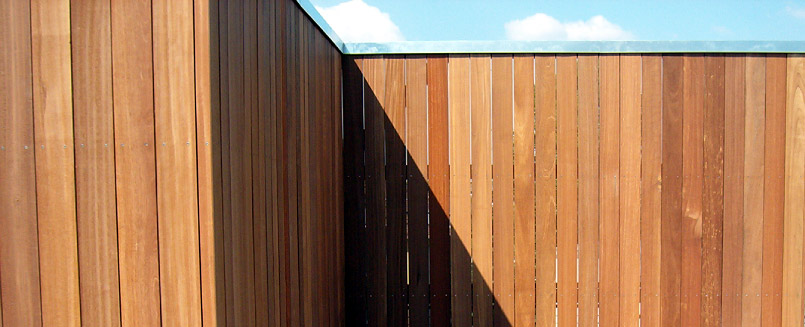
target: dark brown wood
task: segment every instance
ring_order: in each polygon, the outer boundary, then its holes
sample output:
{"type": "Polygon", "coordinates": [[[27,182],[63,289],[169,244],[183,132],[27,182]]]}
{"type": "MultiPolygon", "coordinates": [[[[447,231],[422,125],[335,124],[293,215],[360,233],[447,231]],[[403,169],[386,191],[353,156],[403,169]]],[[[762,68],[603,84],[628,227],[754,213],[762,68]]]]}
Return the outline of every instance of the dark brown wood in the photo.
{"type": "Polygon", "coordinates": [[[428,111],[428,182],[430,194],[428,203],[430,228],[430,279],[431,287],[430,294],[431,326],[448,326],[450,322],[451,285],[450,278],[451,265],[450,226],[448,219],[450,212],[450,194],[448,118],[448,58],[444,56],[427,56],[428,111]]]}

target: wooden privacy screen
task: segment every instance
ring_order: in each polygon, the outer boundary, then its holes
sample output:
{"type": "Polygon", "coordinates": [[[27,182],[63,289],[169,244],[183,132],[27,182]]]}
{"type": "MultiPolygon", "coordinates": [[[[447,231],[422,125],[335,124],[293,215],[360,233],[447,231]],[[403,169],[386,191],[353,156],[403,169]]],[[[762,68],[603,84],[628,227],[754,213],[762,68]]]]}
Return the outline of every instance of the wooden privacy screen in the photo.
{"type": "Polygon", "coordinates": [[[341,244],[340,54],[292,0],[228,1],[203,0],[159,1],[98,0],[84,1],[5,0],[0,2],[0,326],[187,326],[318,325],[342,321],[341,244]]]}
{"type": "Polygon", "coordinates": [[[485,55],[346,57],[344,61],[344,144],[347,325],[476,326],[594,326],[721,326],[803,326],[803,244],[805,199],[805,57],[792,55],[706,55],[485,55]]]}

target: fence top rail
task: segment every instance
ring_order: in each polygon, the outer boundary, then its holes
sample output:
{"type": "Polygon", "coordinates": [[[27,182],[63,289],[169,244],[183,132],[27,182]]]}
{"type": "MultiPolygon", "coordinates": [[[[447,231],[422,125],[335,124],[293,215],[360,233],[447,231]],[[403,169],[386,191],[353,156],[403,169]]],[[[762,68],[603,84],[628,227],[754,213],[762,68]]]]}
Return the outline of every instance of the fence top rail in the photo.
{"type": "Polygon", "coordinates": [[[612,41],[511,41],[507,40],[495,41],[414,41],[371,43],[356,43],[344,42],[320,14],[309,0],[295,0],[305,13],[310,17],[340,52],[346,55],[422,54],[461,54],[484,53],[488,54],[547,53],[555,54],[560,53],[621,54],[636,53],[762,53],[805,53],[805,41],[612,41]]]}

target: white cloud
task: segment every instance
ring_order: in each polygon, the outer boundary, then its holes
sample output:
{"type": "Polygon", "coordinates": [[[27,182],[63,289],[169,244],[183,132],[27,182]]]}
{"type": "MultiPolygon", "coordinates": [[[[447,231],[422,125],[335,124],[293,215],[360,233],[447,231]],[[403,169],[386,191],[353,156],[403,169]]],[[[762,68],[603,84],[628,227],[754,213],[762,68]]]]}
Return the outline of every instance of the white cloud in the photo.
{"type": "Polygon", "coordinates": [[[380,42],[403,41],[404,38],[398,27],[391,19],[389,15],[378,8],[367,4],[361,0],[350,0],[331,7],[324,8],[316,6],[316,9],[320,12],[322,16],[344,42],[380,42]]]}
{"type": "Polygon", "coordinates": [[[796,18],[801,19],[805,19],[805,9],[798,8],[794,8],[790,6],[786,7],[786,12],[790,15],[796,18]]]}
{"type": "Polygon", "coordinates": [[[508,22],[504,25],[507,38],[513,40],[566,40],[577,41],[600,40],[627,40],[634,39],[632,33],[625,31],[619,26],[608,21],[607,19],[600,15],[595,16],[586,21],[565,22],[561,22],[555,18],[543,13],[538,13],[523,19],[508,22]]]}

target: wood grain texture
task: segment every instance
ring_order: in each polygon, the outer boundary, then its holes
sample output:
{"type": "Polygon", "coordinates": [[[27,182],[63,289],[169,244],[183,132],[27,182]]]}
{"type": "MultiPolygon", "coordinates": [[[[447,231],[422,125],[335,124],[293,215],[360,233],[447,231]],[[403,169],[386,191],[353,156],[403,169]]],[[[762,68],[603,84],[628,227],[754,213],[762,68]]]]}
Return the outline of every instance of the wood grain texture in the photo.
{"type": "Polygon", "coordinates": [[[598,108],[599,100],[599,76],[598,71],[599,59],[598,55],[579,55],[578,60],[578,190],[578,216],[579,270],[578,301],[579,313],[578,324],[586,326],[597,324],[598,319],[598,300],[599,216],[599,112],[598,108]]]}
{"type": "Polygon", "coordinates": [[[725,123],[724,146],[724,192],[723,247],[722,298],[722,324],[726,326],[741,326],[741,316],[743,252],[743,208],[744,139],[745,117],[745,57],[741,55],[730,55],[725,58],[725,123]]]}
{"type": "Polygon", "coordinates": [[[782,264],[783,256],[784,192],[785,148],[786,115],[784,102],[786,89],[786,57],[777,55],[768,55],[766,59],[766,96],[765,101],[766,113],[764,171],[763,236],[763,267],[761,287],[762,326],[780,326],[782,322],[782,264]]]}
{"type": "Polygon", "coordinates": [[[599,59],[600,65],[599,76],[600,98],[600,163],[599,169],[600,203],[600,234],[599,288],[600,316],[599,321],[602,326],[619,326],[619,267],[620,263],[619,254],[619,226],[619,179],[620,93],[620,58],[616,55],[601,55],[599,59]]]}
{"type": "Polygon", "coordinates": [[[385,76],[385,94],[383,106],[384,111],[385,141],[386,204],[387,260],[388,287],[387,292],[389,326],[401,326],[407,324],[407,300],[406,296],[407,274],[407,249],[405,203],[406,199],[405,186],[406,182],[405,171],[406,151],[405,147],[406,135],[405,62],[403,57],[396,56],[386,59],[385,76]]]}
{"type": "Polygon", "coordinates": [[[262,149],[263,155],[257,155],[258,173],[262,175],[262,183],[258,185],[258,202],[265,201],[261,217],[256,222],[255,227],[261,227],[263,220],[265,228],[261,230],[255,229],[255,239],[263,233],[265,240],[258,243],[254,250],[256,258],[264,258],[255,269],[255,278],[260,290],[266,284],[265,298],[257,294],[257,303],[263,302],[265,314],[257,316],[259,325],[281,325],[282,315],[280,304],[279,256],[277,227],[279,201],[277,191],[278,182],[277,169],[278,165],[277,142],[278,137],[277,116],[280,88],[276,80],[279,73],[278,65],[279,51],[277,43],[279,26],[276,16],[279,7],[276,1],[257,2],[257,56],[258,136],[258,149],[262,149]],[[264,253],[260,253],[262,249],[266,249],[264,253]]]}
{"type": "Polygon", "coordinates": [[[680,282],[682,251],[682,173],[682,146],[683,122],[683,104],[682,100],[683,90],[683,58],[679,56],[663,55],[662,124],[662,181],[661,204],[661,242],[660,309],[660,326],[679,326],[681,322],[680,315],[680,282]]]}
{"type": "Polygon", "coordinates": [[[114,144],[112,94],[112,79],[110,2],[106,1],[71,2],[72,73],[73,87],[73,104],[75,143],[76,206],[79,247],[79,272],[81,307],[81,317],[84,324],[114,326],[120,326],[120,301],[117,246],[117,224],[115,190],[115,161],[113,148],[104,145],[114,144]]]}
{"type": "Polygon", "coordinates": [[[534,55],[514,55],[514,62],[513,84],[514,124],[513,130],[514,134],[514,221],[515,275],[514,279],[515,295],[515,314],[512,322],[512,326],[533,326],[535,322],[535,175],[534,139],[535,135],[534,73],[534,55]]]}
{"type": "Polygon", "coordinates": [[[469,83],[470,69],[470,59],[466,56],[450,55],[448,69],[449,106],[448,110],[450,176],[450,223],[452,230],[450,236],[450,257],[452,300],[451,311],[452,318],[451,323],[455,326],[472,326],[472,293],[471,267],[472,243],[471,235],[472,225],[471,206],[470,159],[470,87],[469,83]]]}
{"type": "Polygon", "coordinates": [[[32,66],[33,88],[34,132],[36,147],[36,162],[37,204],[43,325],[77,326],[81,324],[80,315],[80,306],[75,186],[71,69],[69,0],[44,2],[36,1],[31,2],[32,66]]]}
{"type": "Polygon", "coordinates": [[[470,90],[471,126],[471,171],[472,181],[471,185],[472,195],[471,207],[472,221],[472,234],[471,251],[473,267],[472,274],[473,308],[472,312],[473,326],[491,326],[493,319],[492,304],[493,300],[492,267],[493,263],[492,248],[492,163],[491,156],[492,146],[490,64],[490,57],[486,55],[470,55],[470,74],[469,78],[470,90]]]}
{"type": "Polygon", "coordinates": [[[360,71],[362,64],[362,58],[343,58],[343,73],[344,85],[354,85],[344,89],[343,103],[344,145],[343,151],[344,169],[344,223],[345,233],[350,233],[350,237],[345,237],[344,252],[352,254],[345,257],[345,286],[346,297],[345,307],[346,323],[350,325],[360,325],[365,324],[367,311],[366,302],[366,285],[363,281],[366,267],[365,241],[366,233],[364,223],[364,156],[363,109],[363,78],[360,71]]]}
{"type": "Polygon", "coordinates": [[[623,326],[639,326],[640,279],[640,264],[641,254],[640,250],[641,186],[641,140],[642,132],[641,113],[642,61],[640,56],[634,55],[620,55],[620,113],[619,186],[619,204],[620,210],[619,233],[619,253],[620,291],[618,295],[620,312],[619,324],[623,326]]]}
{"type": "Polygon", "coordinates": [[[408,186],[407,190],[408,208],[408,247],[409,259],[408,276],[408,292],[410,319],[410,325],[427,325],[429,321],[429,299],[431,298],[429,288],[430,281],[429,276],[428,204],[428,119],[422,119],[428,116],[428,100],[427,59],[422,56],[408,56],[405,65],[406,70],[407,138],[407,174],[408,186]]]}
{"type": "MultiPolygon", "coordinates": [[[[367,301],[368,305],[368,325],[387,326],[387,281],[386,240],[385,169],[382,157],[374,156],[366,156],[367,189],[367,214],[366,218],[368,263],[367,270],[368,274],[369,290],[367,301]]],[[[383,108],[385,89],[384,59],[380,57],[364,58],[363,71],[366,82],[364,89],[365,127],[366,151],[370,153],[383,153],[384,141],[384,119],[383,108]]]]}
{"type": "Polygon", "coordinates": [[[112,4],[112,35],[113,95],[115,135],[116,183],[118,214],[118,244],[121,299],[121,315],[122,325],[155,325],[161,322],[160,306],[159,269],[157,229],[156,166],[154,146],[145,147],[145,143],[154,144],[154,128],[151,2],[147,1],[135,2],[114,0],[112,4]]]}
{"type": "Polygon", "coordinates": [[[557,140],[556,131],[557,130],[555,56],[535,56],[535,112],[536,130],[535,141],[536,205],[536,216],[535,220],[536,230],[536,314],[537,326],[556,326],[555,310],[557,297],[556,290],[556,204],[556,146],[557,140]]]}
{"type": "Polygon", "coordinates": [[[576,274],[577,270],[578,206],[578,139],[577,118],[578,114],[577,101],[577,78],[578,74],[577,59],[575,55],[557,56],[557,179],[557,239],[558,273],[557,293],[558,297],[558,325],[563,326],[577,326],[576,314],[577,310],[577,285],[576,274]]]}
{"type": "Polygon", "coordinates": [[[449,326],[451,315],[451,299],[456,298],[451,291],[452,241],[450,230],[450,206],[451,202],[449,156],[450,152],[449,142],[450,140],[448,123],[451,119],[448,115],[448,58],[444,56],[427,56],[428,113],[428,183],[430,192],[428,205],[429,209],[430,235],[430,321],[433,326],[449,326]]]}
{"type": "Polygon", "coordinates": [[[805,58],[799,55],[789,55],[786,62],[786,116],[785,165],[785,187],[783,269],[782,286],[784,291],[782,305],[782,323],[786,326],[795,326],[803,323],[803,272],[805,268],[803,261],[805,243],[803,243],[803,232],[805,216],[805,150],[805,58]]]}
{"type": "Polygon", "coordinates": [[[660,326],[661,319],[660,315],[661,271],[661,224],[662,210],[661,206],[662,180],[662,57],[657,55],[643,55],[642,60],[641,137],[642,146],[641,157],[641,197],[640,220],[641,267],[640,276],[641,289],[640,300],[641,309],[640,324],[647,326],[660,326]]]}
{"type": "Polygon", "coordinates": [[[495,307],[493,321],[495,326],[513,326],[515,309],[514,286],[515,281],[514,276],[515,252],[513,207],[514,203],[513,150],[513,60],[511,55],[496,56],[492,56],[491,69],[492,151],[493,205],[492,212],[494,237],[493,242],[493,271],[494,299],[495,307]]]}
{"type": "Polygon", "coordinates": [[[751,56],[746,58],[746,68],[745,147],[744,180],[744,218],[743,273],[742,287],[744,296],[742,300],[742,326],[758,326],[761,322],[762,251],[763,234],[763,199],[765,139],[765,57],[751,56]]]}
{"type": "Polygon", "coordinates": [[[702,224],[703,154],[704,88],[704,55],[689,55],[684,57],[683,76],[683,131],[682,140],[683,144],[682,161],[683,170],[682,183],[682,207],[683,213],[681,291],[680,299],[681,321],[684,326],[700,326],[701,318],[702,252],[702,224]]]}
{"type": "Polygon", "coordinates": [[[192,325],[201,324],[201,300],[200,291],[198,205],[197,198],[186,194],[197,194],[195,131],[195,108],[193,42],[192,34],[193,24],[193,3],[188,1],[175,1],[168,3],[155,3],[153,8],[154,48],[154,97],[157,150],[157,205],[159,221],[160,287],[162,302],[162,323],[168,325],[192,325]]]}
{"type": "Polygon", "coordinates": [[[706,55],[705,60],[705,85],[703,145],[702,244],[701,252],[702,259],[701,318],[701,326],[721,326],[722,264],[723,260],[722,243],[724,204],[724,171],[725,97],[725,61],[723,56],[715,55],[706,55]]]}
{"type": "Polygon", "coordinates": [[[0,239],[0,309],[4,326],[36,326],[42,324],[40,274],[38,242],[34,129],[31,50],[30,1],[7,1],[0,4],[0,77],[0,121],[3,125],[0,131],[0,184],[0,229],[9,232],[0,239]]]}

